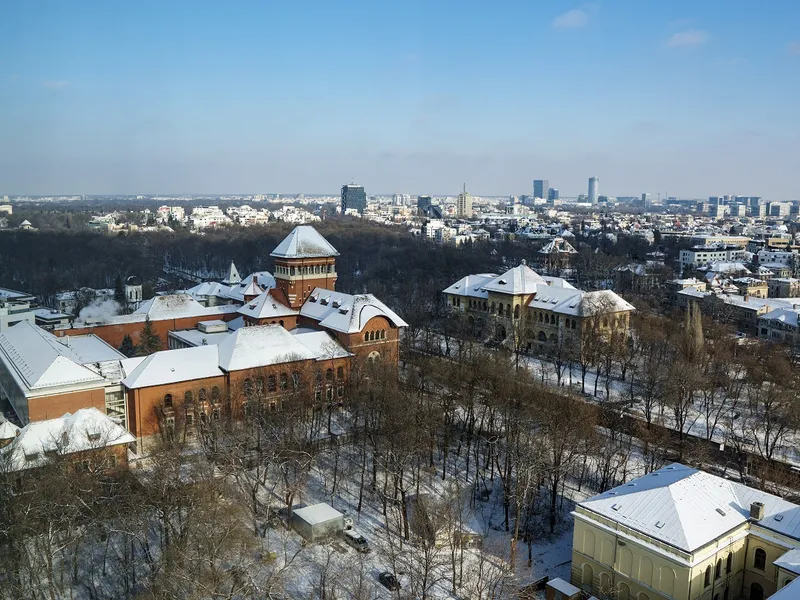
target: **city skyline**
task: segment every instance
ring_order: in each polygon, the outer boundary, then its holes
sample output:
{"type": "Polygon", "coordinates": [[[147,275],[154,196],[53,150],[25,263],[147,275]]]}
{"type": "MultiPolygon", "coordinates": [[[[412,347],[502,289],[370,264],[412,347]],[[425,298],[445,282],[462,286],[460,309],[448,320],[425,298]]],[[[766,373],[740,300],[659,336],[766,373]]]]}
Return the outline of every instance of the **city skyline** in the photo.
{"type": "Polygon", "coordinates": [[[207,193],[211,190],[292,190],[332,194],[352,178],[377,194],[406,189],[456,194],[465,178],[473,195],[520,195],[529,192],[533,177],[545,178],[566,197],[585,193],[587,176],[598,175],[608,195],[637,195],[646,190],[687,198],[738,192],[781,201],[799,197],[793,181],[800,127],[793,99],[800,90],[800,35],[792,28],[800,13],[797,3],[775,2],[769,6],[680,2],[662,6],[624,2],[535,6],[510,1],[500,9],[475,3],[329,6],[319,2],[303,7],[251,4],[222,7],[209,3],[129,6],[87,3],[1,6],[0,17],[10,24],[0,63],[0,127],[5,142],[0,149],[0,187],[3,194],[207,193]],[[474,32],[471,44],[460,43],[465,33],[474,32]],[[356,32],[342,44],[341,31],[356,32]]]}

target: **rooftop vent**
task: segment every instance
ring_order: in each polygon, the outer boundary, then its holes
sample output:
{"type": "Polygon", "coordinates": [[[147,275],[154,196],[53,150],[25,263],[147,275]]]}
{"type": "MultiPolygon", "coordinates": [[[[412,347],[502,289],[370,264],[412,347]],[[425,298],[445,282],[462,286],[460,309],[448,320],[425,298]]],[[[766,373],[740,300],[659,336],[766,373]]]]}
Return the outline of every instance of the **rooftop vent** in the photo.
{"type": "Polygon", "coordinates": [[[335,308],[339,308],[340,306],[340,302],[338,301],[333,301],[332,303],[332,307],[335,308]]]}
{"type": "Polygon", "coordinates": [[[750,508],[750,518],[755,521],[760,521],[764,516],[764,504],[760,502],[752,502],[750,508]]]}
{"type": "Polygon", "coordinates": [[[656,528],[660,529],[664,527],[665,523],[661,521],[657,521],[655,525],[656,527],[656,528]]]}
{"type": "Polygon", "coordinates": [[[617,503],[616,503],[611,506],[612,510],[617,511],[619,510],[621,506],[617,503]]]}
{"type": "Polygon", "coordinates": [[[782,521],[783,519],[783,514],[777,514],[774,516],[774,520],[778,522],[782,521]]]}
{"type": "Polygon", "coordinates": [[[726,516],[726,515],[725,511],[720,508],[716,508],[716,512],[720,514],[722,517],[726,516]]]}
{"type": "Polygon", "coordinates": [[[500,285],[506,285],[507,283],[507,281],[503,279],[500,279],[499,282],[500,285]]]}
{"type": "Polygon", "coordinates": [[[320,298],[320,303],[323,305],[328,305],[328,299],[324,298],[322,298],[321,300],[320,298]]]}

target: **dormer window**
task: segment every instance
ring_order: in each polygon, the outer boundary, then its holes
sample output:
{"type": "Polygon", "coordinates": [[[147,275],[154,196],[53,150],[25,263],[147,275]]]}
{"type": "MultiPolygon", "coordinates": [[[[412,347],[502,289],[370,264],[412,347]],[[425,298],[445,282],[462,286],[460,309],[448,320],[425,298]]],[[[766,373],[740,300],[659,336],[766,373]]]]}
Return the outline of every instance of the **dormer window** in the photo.
{"type": "Polygon", "coordinates": [[[339,308],[340,306],[340,302],[338,301],[333,301],[332,303],[332,307],[335,308],[339,308]]]}
{"type": "Polygon", "coordinates": [[[89,441],[94,442],[99,441],[101,436],[100,433],[96,432],[92,432],[87,435],[89,441]]]}
{"type": "Polygon", "coordinates": [[[323,298],[321,299],[320,300],[320,304],[324,305],[328,305],[328,299],[324,298],[323,298]]]}

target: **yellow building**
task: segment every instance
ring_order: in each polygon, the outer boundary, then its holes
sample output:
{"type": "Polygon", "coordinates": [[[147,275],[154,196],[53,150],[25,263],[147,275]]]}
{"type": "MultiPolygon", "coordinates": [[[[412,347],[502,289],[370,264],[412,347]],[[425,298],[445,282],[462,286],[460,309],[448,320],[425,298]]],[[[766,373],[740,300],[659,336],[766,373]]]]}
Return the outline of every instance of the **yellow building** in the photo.
{"type": "MultiPolygon", "coordinates": [[[[601,598],[624,600],[763,600],[790,584],[800,572],[800,507],[770,494],[679,464],[672,464],[578,504],[573,514],[575,519],[571,573],[572,583],[601,598]]],[[[800,589],[795,596],[787,589],[786,598],[800,598],[800,589]]]]}
{"type": "Polygon", "coordinates": [[[501,275],[486,273],[466,276],[444,290],[446,302],[452,311],[464,313],[469,322],[479,329],[489,327],[489,335],[499,342],[511,345],[517,350],[544,350],[559,345],[579,347],[584,332],[627,332],[629,317],[634,307],[610,290],[587,292],[577,289],[561,277],[540,276],[523,262],[519,265],[510,269],[501,275]]]}

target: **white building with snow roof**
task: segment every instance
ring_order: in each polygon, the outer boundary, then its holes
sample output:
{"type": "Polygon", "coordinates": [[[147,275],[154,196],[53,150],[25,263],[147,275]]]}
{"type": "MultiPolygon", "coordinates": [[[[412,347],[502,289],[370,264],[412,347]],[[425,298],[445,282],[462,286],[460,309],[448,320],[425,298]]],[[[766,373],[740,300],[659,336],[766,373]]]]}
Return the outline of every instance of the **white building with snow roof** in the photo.
{"type": "Polygon", "coordinates": [[[800,507],[768,493],[676,463],[624,484],[578,504],[575,509],[571,576],[572,583],[595,595],[628,600],[729,600],[740,599],[761,600],[792,583],[797,576],[800,541],[800,507]]]}
{"type": "Polygon", "coordinates": [[[590,292],[578,290],[563,278],[539,275],[524,262],[500,275],[488,274],[468,275],[442,291],[451,310],[463,313],[478,333],[488,327],[487,335],[518,350],[549,350],[561,344],[580,345],[582,338],[581,332],[590,327],[598,333],[614,335],[627,332],[629,317],[634,307],[612,291],[606,290],[590,292]]]}

